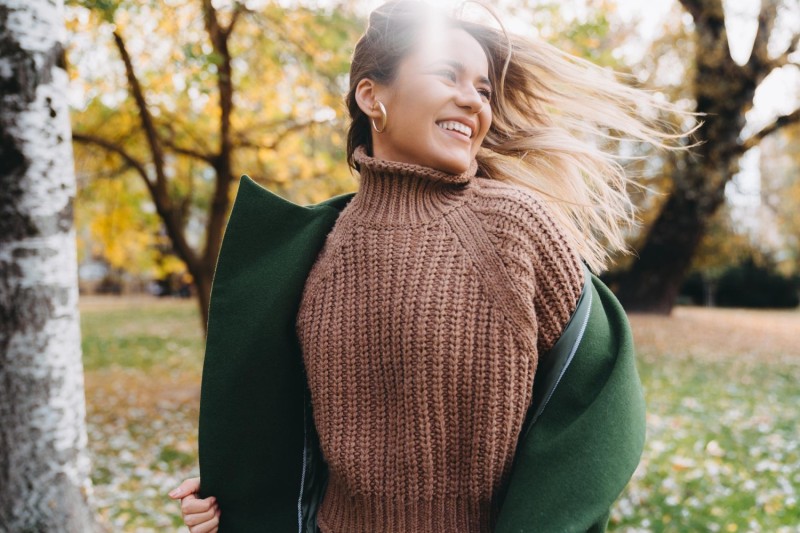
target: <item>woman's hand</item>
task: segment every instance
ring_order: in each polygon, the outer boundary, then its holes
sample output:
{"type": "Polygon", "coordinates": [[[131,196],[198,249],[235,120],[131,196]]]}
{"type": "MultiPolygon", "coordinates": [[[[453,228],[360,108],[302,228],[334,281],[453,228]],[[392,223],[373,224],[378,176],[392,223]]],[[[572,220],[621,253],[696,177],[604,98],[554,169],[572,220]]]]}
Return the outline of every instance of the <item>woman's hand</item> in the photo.
{"type": "Polygon", "coordinates": [[[186,479],[178,487],[170,492],[169,496],[174,499],[181,498],[181,510],[184,522],[192,533],[216,533],[218,530],[220,510],[213,495],[202,500],[195,495],[199,492],[200,482],[200,477],[186,479]]]}

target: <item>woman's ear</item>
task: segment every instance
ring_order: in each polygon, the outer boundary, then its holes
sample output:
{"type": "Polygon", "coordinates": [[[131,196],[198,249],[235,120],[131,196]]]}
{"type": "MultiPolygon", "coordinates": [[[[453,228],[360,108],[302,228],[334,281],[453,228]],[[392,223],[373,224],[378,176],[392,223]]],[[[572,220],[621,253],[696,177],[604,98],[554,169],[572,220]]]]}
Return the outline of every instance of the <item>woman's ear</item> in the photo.
{"type": "Polygon", "coordinates": [[[369,78],[364,78],[356,85],[355,96],[356,102],[361,110],[370,118],[379,118],[381,115],[375,103],[379,100],[378,95],[380,91],[378,84],[369,78]]]}

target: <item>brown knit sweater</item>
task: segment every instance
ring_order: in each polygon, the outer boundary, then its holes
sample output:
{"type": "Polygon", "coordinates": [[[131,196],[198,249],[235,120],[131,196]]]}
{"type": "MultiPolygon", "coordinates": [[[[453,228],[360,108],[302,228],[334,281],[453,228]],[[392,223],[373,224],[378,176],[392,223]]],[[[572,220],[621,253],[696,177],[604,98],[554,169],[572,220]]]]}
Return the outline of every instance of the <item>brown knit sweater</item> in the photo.
{"type": "Polygon", "coordinates": [[[576,305],[583,283],[583,267],[539,197],[527,189],[476,175],[477,162],[464,174],[452,175],[426,167],[374,159],[360,146],[354,155],[360,171],[360,189],[339,216],[306,281],[296,325],[304,359],[321,448],[329,467],[329,483],[317,516],[322,533],[472,533],[492,531],[496,514],[496,494],[508,479],[518,437],[529,404],[538,355],[553,346],[576,305]]]}

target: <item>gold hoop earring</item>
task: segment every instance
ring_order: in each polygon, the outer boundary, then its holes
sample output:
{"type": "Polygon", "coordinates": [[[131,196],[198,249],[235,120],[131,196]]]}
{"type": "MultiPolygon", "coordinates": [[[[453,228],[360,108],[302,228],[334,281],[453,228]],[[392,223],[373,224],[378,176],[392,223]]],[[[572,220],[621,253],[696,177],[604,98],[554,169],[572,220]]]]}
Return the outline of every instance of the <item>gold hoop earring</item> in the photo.
{"type": "Polygon", "coordinates": [[[374,117],[371,119],[372,125],[377,133],[381,133],[385,130],[387,122],[387,112],[385,107],[383,103],[379,101],[376,101],[372,108],[374,110],[377,105],[380,110],[382,121],[382,126],[379,130],[376,125],[374,117]]]}

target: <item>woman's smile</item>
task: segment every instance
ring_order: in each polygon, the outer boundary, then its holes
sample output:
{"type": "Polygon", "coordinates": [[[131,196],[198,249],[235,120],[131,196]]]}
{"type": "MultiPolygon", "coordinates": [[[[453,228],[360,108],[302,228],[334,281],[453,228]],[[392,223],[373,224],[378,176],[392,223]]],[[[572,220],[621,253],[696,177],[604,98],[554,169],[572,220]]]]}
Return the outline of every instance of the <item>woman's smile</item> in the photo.
{"type": "Polygon", "coordinates": [[[449,120],[447,121],[441,121],[436,123],[438,127],[448,133],[452,132],[460,134],[460,136],[464,137],[467,139],[471,139],[473,134],[473,128],[469,126],[455,121],[449,120]]]}

